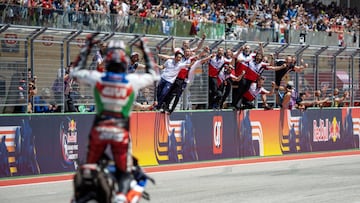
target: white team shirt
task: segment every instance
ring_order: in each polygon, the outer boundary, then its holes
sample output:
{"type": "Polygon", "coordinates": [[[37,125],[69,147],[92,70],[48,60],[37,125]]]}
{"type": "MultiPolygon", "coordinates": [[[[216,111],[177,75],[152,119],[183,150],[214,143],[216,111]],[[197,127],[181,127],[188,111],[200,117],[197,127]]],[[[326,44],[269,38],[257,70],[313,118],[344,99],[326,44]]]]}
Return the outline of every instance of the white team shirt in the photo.
{"type": "Polygon", "coordinates": [[[168,59],[164,64],[164,68],[161,75],[161,78],[171,83],[173,83],[175,80],[180,70],[187,65],[185,62],[181,62],[175,63],[175,59],[168,59]]]}

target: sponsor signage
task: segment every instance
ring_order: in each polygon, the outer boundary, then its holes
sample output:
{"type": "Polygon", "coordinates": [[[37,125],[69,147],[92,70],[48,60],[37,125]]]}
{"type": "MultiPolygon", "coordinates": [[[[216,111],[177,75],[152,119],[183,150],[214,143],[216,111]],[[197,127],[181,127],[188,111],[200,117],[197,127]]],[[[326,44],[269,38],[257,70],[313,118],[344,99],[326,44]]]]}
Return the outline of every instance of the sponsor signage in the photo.
{"type": "Polygon", "coordinates": [[[14,33],[8,33],[4,34],[4,39],[2,40],[1,41],[2,52],[6,52],[15,53],[19,52],[19,44],[20,44],[18,40],[18,35],[14,33]]]}
{"type": "Polygon", "coordinates": [[[319,122],[317,120],[313,120],[313,142],[326,142],[330,140],[331,140],[334,142],[338,139],[340,139],[340,122],[337,121],[336,117],[333,117],[332,121],[329,121],[329,119],[325,119],[325,120],[320,119],[319,122]]]}
{"type": "Polygon", "coordinates": [[[216,154],[221,154],[223,150],[222,151],[223,142],[222,144],[223,130],[223,123],[222,116],[214,116],[213,119],[213,153],[216,154]]]}
{"type": "Polygon", "coordinates": [[[48,36],[44,35],[42,38],[43,42],[42,42],[44,46],[52,46],[53,44],[54,37],[52,36],[48,36]]]}

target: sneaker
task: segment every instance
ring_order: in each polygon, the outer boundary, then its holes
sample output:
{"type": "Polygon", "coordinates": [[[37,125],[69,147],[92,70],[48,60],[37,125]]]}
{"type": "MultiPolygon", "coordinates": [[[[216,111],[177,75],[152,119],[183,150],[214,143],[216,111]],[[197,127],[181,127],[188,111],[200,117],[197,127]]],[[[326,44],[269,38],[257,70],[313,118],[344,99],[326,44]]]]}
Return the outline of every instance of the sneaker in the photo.
{"type": "Polygon", "coordinates": [[[274,108],[272,106],[266,105],[264,106],[264,110],[272,110],[274,108]]]}

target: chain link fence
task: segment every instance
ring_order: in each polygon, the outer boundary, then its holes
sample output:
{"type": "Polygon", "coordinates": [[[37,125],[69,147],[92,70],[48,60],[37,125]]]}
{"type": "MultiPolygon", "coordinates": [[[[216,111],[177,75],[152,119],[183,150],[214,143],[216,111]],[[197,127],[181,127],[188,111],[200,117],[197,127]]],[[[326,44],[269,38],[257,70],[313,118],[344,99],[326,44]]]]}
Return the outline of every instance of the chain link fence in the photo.
{"type": "MultiPolygon", "coordinates": [[[[92,95],[92,91],[89,87],[73,82],[70,90],[66,88],[64,81],[67,66],[74,60],[90,31],[51,28],[8,25],[0,24],[0,40],[1,44],[0,55],[0,110],[4,113],[12,113],[17,112],[26,113],[27,105],[32,102],[31,112],[41,112],[40,107],[52,105],[59,107],[57,111],[69,111],[64,107],[68,99],[67,95],[71,95],[75,108],[89,111],[93,110],[94,101],[92,95]],[[47,103],[37,103],[33,97],[44,97],[47,103]],[[36,86],[33,90],[31,85],[36,86]]],[[[360,70],[359,55],[359,49],[355,47],[347,47],[293,44],[282,44],[265,41],[264,48],[265,55],[273,54],[278,58],[284,58],[289,55],[296,56],[299,61],[302,57],[309,67],[300,73],[292,72],[285,78],[285,82],[291,80],[295,82],[298,92],[313,92],[317,90],[324,90],[327,94],[331,94],[333,89],[338,88],[341,92],[350,91],[349,105],[354,106],[360,102],[359,81],[360,70]]],[[[188,109],[207,108],[208,100],[208,88],[207,65],[203,65],[201,69],[197,69],[194,81],[187,89],[178,105],[178,109],[188,109]]],[[[159,64],[164,62],[157,57],[158,53],[171,55],[172,36],[146,35],[149,40],[149,46],[159,64]]],[[[218,40],[206,39],[203,46],[210,46],[214,52],[219,47],[235,49],[246,43],[253,49],[258,49],[258,41],[218,40]]],[[[126,33],[100,32],[99,39],[104,41],[113,40],[122,40],[129,44],[139,35],[126,33]]],[[[155,101],[156,84],[141,91],[138,98],[140,102],[145,101],[155,101]]],[[[191,45],[195,47],[200,40],[195,38],[175,37],[176,47],[180,47],[183,40],[190,40],[191,45]]],[[[271,88],[270,81],[276,80],[274,72],[265,71],[263,75],[267,77],[266,90],[271,88]]],[[[90,56],[88,63],[90,69],[95,69],[90,56]]],[[[269,103],[275,103],[275,95],[267,99],[269,103]]],[[[130,46],[131,51],[140,51],[130,46]]],[[[95,47],[92,57],[99,48],[95,47]]],[[[227,102],[231,102],[231,95],[230,95],[227,102]]],[[[144,58],[140,56],[140,63],[144,58]]]]}

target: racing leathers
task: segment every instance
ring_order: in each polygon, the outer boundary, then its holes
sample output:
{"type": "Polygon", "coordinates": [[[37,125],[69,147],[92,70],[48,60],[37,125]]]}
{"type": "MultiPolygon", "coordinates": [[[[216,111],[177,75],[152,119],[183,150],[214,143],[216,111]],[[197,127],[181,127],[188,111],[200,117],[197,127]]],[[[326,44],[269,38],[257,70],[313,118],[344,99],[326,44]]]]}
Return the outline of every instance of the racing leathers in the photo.
{"type": "Polygon", "coordinates": [[[115,198],[115,202],[136,202],[141,196],[142,188],[135,192],[137,196],[135,198],[133,189],[136,188],[130,176],[133,165],[133,160],[131,152],[131,139],[129,133],[129,121],[133,105],[139,90],[150,85],[153,85],[155,81],[159,80],[159,77],[152,68],[152,61],[150,55],[146,55],[148,50],[141,42],[147,64],[145,73],[138,74],[138,73],[127,74],[125,71],[121,72],[112,71],[100,72],[96,70],[88,70],[84,69],[86,62],[86,50],[80,54],[78,66],[70,73],[71,77],[75,78],[78,82],[90,85],[93,91],[96,105],[96,116],[90,132],[86,163],[98,163],[106,148],[110,144],[112,153],[117,169],[117,177],[119,184],[119,191],[115,198]]]}

